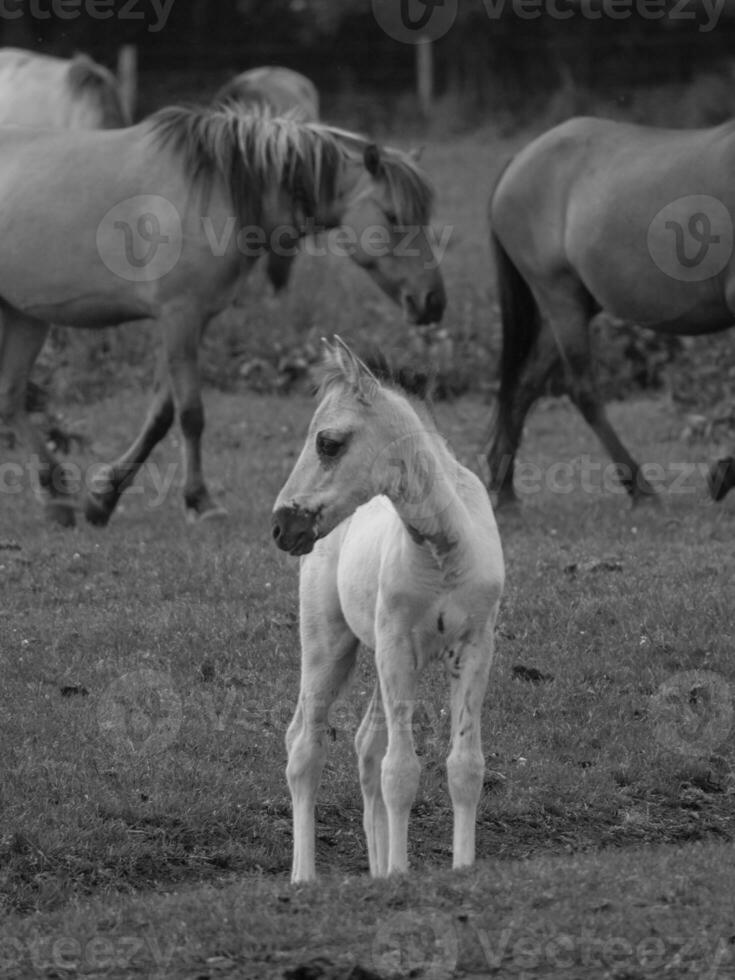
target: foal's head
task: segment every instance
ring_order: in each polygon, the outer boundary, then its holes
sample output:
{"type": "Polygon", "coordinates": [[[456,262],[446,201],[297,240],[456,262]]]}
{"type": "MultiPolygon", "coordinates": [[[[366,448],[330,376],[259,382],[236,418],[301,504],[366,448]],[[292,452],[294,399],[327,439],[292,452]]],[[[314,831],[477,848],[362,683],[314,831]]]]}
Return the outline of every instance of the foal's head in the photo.
{"type": "Polygon", "coordinates": [[[423,426],[413,408],[402,395],[380,384],[367,367],[338,337],[334,346],[326,345],[321,391],[323,396],[310,424],[305,444],[290,476],[275,502],[273,514],[273,537],[280,548],[296,556],[310,552],[318,539],[326,536],[362,504],[379,494],[393,494],[403,474],[396,457],[403,445],[423,426]]]}

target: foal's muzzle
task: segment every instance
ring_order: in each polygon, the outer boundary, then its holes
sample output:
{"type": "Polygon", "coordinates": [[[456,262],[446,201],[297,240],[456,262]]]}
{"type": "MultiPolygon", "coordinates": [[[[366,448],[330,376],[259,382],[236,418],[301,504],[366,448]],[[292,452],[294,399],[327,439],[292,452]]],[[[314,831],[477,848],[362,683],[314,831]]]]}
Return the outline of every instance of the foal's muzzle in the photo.
{"type": "Polygon", "coordinates": [[[306,511],[296,508],[283,506],[274,511],[272,518],[272,535],[274,540],[279,548],[295,556],[305,555],[311,552],[317,539],[316,522],[316,515],[312,512],[306,511]]]}

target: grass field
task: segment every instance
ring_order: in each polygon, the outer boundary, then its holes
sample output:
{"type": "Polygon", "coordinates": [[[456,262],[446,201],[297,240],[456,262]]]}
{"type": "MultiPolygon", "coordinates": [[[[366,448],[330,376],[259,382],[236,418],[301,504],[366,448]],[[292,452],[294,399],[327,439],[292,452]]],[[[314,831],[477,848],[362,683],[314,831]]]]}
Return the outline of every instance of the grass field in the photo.
{"type": "MultiPolygon", "coordinates": [[[[448,731],[446,684],[439,672],[426,679],[415,727],[423,772],[409,840],[414,875],[382,883],[369,883],[352,740],[373,681],[370,657],[364,656],[353,691],[332,713],[333,738],[318,809],[318,863],[325,884],[296,890],[288,885],[291,837],[283,736],[295,704],[299,670],[296,606],[297,565],[270,542],[269,510],[299,450],[313,404],[299,387],[287,398],[245,390],[238,378],[242,363],[315,344],[336,329],[365,352],[377,345],[394,362],[426,364],[447,350],[458,373],[476,379],[474,394],[437,405],[440,426],[461,458],[482,473],[498,344],[483,208],[496,171],[521,139],[499,141],[492,133],[427,146],[424,162],[438,184],[438,221],[453,225],[444,267],[450,298],[445,337],[430,345],[345,261],[303,257],[291,292],[281,301],[262,300],[257,279],[246,313],[222,317],[207,339],[203,358],[206,375],[235,389],[207,392],[206,470],[215,495],[230,511],[228,522],[191,527],[183,522],[176,441],[162,444],[105,531],[48,529],[26,493],[0,497],[0,649],[5,667],[0,726],[0,976],[359,977],[499,975],[545,977],[720,977],[732,975],[734,803],[735,498],[716,507],[707,500],[701,466],[720,452],[714,442],[683,439],[686,421],[667,397],[615,404],[611,418],[662,489],[660,506],[633,511],[610,478],[594,438],[566,402],[543,401],[528,426],[519,471],[521,514],[501,517],[508,576],[483,724],[488,774],[479,813],[477,869],[450,874],[451,815],[444,770],[448,731]]],[[[148,340],[107,333],[108,349],[90,376],[81,344],[66,375],[65,425],[89,437],[78,464],[114,457],[143,417],[145,372],[118,366],[123,345],[139,344],[142,363],[148,340]]]]}
{"type": "MultiPolygon", "coordinates": [[[[733,779],[734,504],[709,505],[697,464],[708,450],[679,440],[681,421],[664,401],[616,405],[613,416],[643,459],[662,466],[662,506],[638,511],[592,476],[599,457],[593,438],[565,402],[545,402],[534,415],[523,456],[523,514],[502,521],[509,578],[484,722],[488,770],[479,819],[479,869],[458,878],[437,871],[450,863],[451,814],[444,777],[447,729],[445,680],[439,673],[427,679],[415,728],[424,771],[411,831],[411,858],[419,877],[380,885],[346,879],[367,870],[352,740],[373,672],[366,655],[353,691],[333,714],[333,740],[318,809],[318,862],[329,883],[322,891],[287,886],[291,839],[283,738],[297,692],[296,563],[273,548],[266,516],[298,450],[312,405],[304,395],[286,398],[209,394],[208,468],[230,520],[191,529],[184,524],[176,486],[178,453],[173,442],[161,447],[107,530],[48,531],[21,494],[3,498],[0,564],[4,663],[1,877],[7,976],[75,958],[79,971],[124,976],[156,972],[155,955],[177,957],[162,975],[273,975],[318,953],[344,966],[350,958],[384,977],[398,974],[394,939],[373,953],[377,920],[406,933],[404,956],[417,958],[428,941],[412,919],[417,907],[434,910],[436,930],[451,917],[450,948],[459,927],[457,970],[480,970],[483,936],[513,935],[504,953],[523,975],[521,947],[565,935],[559,956],[581,972],[553,972],[542,951],[538,975],[584,976],[581,935],[632,942],[634,967],[641,943],[664,935],[668,975],[679,976],[717,951],[732,894],[733,779]],[[673,941],[693,942],[677,968],[673,941]],[[576,459],[575,475],[549,468],[576,459]],[[175,477],[168,494],[155,489],[169,474],[175,477]]],[[[480,399],[439,405],[440,423],[462,459],[477,467],[489,410],[480,399]]],[[[84,414],[96,457],[123,441],[144,401],[119,394],[84,414]]],[[[440,948],[429,944],[431,970],[446,965],[440,948]]],[[[645,965],[612,976],[652,976],[645,965]]]]}

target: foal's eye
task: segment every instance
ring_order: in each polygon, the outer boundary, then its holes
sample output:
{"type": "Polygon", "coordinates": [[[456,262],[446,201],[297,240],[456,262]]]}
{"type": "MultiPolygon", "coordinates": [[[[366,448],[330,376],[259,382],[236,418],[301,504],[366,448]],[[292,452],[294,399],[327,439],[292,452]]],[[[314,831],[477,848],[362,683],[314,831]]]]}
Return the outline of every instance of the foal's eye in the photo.
{"type": "Polygon", "coordinates": [[[343,449],[343,442],[330,438],[322,433],[318,433],[316,442],[317,453],[321,456],[332,459],[336,458],[343,449]]]}
{"type": "Polygon", "coordinates": [[[398,219],[397,214],[393,211],[385,211],[385,216],[387,221],[390,226],[395,227],[398,225],[398,219]]]}

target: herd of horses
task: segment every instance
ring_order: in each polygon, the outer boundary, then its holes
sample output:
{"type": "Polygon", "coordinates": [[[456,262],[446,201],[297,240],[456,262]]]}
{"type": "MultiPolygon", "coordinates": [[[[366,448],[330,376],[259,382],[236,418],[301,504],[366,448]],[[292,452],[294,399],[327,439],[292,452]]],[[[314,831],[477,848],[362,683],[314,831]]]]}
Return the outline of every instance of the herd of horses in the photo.
{"type": "MultiPolygon", "coordinates": [[[[431,184],[410,155],[320,122],[318,95],[308,79],[282,68],[259,68],[234,78],[208,106],[164,109],[134,125],[122,116],[112,77],[84,58],[58,63],[32,55],[0,52],[0,77],[13,76],[24,126],[0,126],[0,310],[0,421],[14,430],[42,459],[39,488],[50,517],[71,525],[77,503],[66,489],[57,462],[25,415],[25,386],[51,322],[89,328],[147,319],[164,340],[152,402],[141,432],[84,500],[85,515],[93,524],[106,524],[126,486],[177,416],[183,435],[185,508],[193,520],[217,513],[201,469],[201,438],[204,421],[196,353],[207,322],[237,298],[240,284],[258,258],[231,242],[215,254],[204,226],[221,228],[233,213],[240,227],[261,229],[272,283],[284,287],[292,260],[272,247],[271,233],[284,227],[294,243],[315,228],[349,227],[357,244],[351,257],[416,324],[438,321],[447,305],[445,289],[428,234],[433,198],[431,184]],[[54,121],[29,119],[44,84],[55,87],[54,121]],[[363,243],[378,231],[384,246],[377,254],[363,243]],[[400,248],[406,226],[414,230],[412,250],[400,248]],[[131,242],[136,232],[148,251],[144,262],[131,242]]],[[[360,642],[375,652],[378,682],[356,740],[370,870],[374,876],[407,869],[408,819],[420,776],[411,727],[421,671],[433,660],[445,664],[451,687],[451,748],[446,767],[454,813],[453,862],[456,868],[474,862],[476,812],[483,780],[480,716],[493,654],[493,633],[504,582],[502,549],[487,487],[450,453],[424,406],[377,378],[342,340],[325,344],[319,401],[301,453],[273,508],[272,531],[278,547],[300,558],[301,690],[286,742],[294,824],[293,881],[314,878],[315,798],[325,758],[329,709],[350,681],[360,642]]],[[[506,166],[492,194],[489,211],[502,312],[503,342],[497,425],[489,456],[491,483],[501,504],[513,500],[513,466],[527,413],[555,370],[562,370],[569,394],[620,468],[620,478],[634,499],[653,492],[613,430],[595,388],[590,352],[589,321],[600,308],[666,333],[691,334],[726,329],[735,317],[735,266],[732,225],[735,124],[704,131],[663,131],[593,119],[576,119],[555,128],[526,147],[506,166]]],[[[734,483],[732,461],[722,461],[709,482],[718,498],[734,483]]],[[[12,122],[12,100],[0,96],[0,123],[12,122]]]]}

